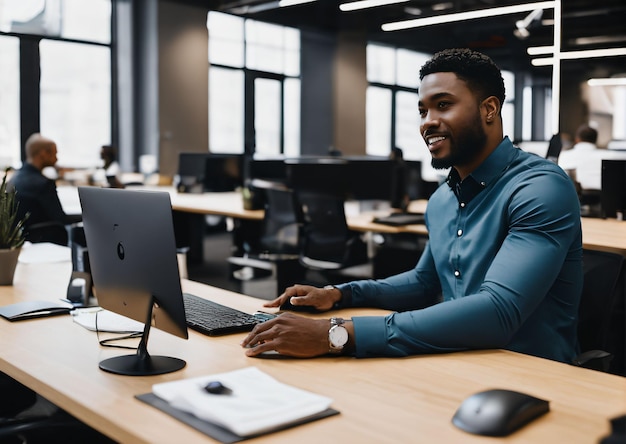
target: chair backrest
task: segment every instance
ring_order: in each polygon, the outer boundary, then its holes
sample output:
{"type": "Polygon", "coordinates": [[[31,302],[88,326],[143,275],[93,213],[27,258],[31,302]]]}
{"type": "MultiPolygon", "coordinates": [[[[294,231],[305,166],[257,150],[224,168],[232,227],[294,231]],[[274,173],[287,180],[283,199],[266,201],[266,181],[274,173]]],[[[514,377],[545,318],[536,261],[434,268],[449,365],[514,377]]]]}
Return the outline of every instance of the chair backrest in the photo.
{"type": "Polygon", "coordinates": [[[623,336],[624,320],[621,318],[622,327],[612,324],[619,318],[612,315],[617,302],[617,284],[619,276],[623,269],[624,258],[621,254],[584,249],[583,254],[583,271],[584,277],[583,290],[579,308],[578,335],[581,351],[602,350],[612,353],[616,352],[614,339],[610,336],[610,332],[620,330],[623,336]]]}
{"type": "Polygon", "coordinates": [[[294,195],[293,191],[282,183],[259,180],[255,180],[254,184],[257,189],[262,190],[265,194],[265,212],[262,233],[259,242],[259,249],[266,253],[273,254],[291,254],[296,255],[299,251],[299,234],[300,226],[298,212],[294,199],[294,195]]]}
{"type": "Polygon", "coordinates": [[[553,161],[555,163],[557,163],[560,153],[562,149],[562,142],[560,133],[555,133],[552,137],[549,142],[548,149],[546,155],[546,159],[553,161]]]}
{"type": "Polygon", "coordinates": [[[339,269],[348,265],[352,251],[352,243],[356,240],[348,227],[345,214],[343,197],[305,190],[296,192],[302,215],[301,247],[300,252],[300,263],[308,268],[323,270],[339,269]]]}

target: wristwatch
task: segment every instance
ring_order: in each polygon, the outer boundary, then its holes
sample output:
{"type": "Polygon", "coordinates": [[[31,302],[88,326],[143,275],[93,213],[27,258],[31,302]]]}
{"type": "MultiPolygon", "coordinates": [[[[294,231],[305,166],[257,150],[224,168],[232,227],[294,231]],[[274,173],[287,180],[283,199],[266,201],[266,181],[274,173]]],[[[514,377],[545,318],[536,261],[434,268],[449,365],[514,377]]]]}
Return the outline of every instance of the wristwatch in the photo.
{"type": "Polygon", "coordinates": [[[335,354],[341,353],[344,347],[347,343],[349,338],[348,336],[348,332],[344,325],[346,321],[341,318],[330,318],[330,324],[331,326],[328,333],[329,339],[329,352],[335,354]]]}

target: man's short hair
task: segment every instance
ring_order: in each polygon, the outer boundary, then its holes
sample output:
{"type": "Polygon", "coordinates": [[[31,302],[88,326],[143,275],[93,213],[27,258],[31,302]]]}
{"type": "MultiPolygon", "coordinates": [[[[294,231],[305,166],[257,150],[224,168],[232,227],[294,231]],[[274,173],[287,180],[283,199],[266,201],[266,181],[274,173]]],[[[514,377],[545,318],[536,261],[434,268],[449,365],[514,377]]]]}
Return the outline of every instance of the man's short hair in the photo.
{"type": "Polygon", "coordinates": [[[55,142],[43,136],[39,133],[33,133],[27,140],[25,144],[25,152],[28,159],[31,159],[37,156],[42,150],[52,148],[55,144],[55,142]]]}
{"type": "Polygon", "coordinates": [[[597,141],[598,134],[597,130],[588,125],[584,124],[577,129],[576,136],[579,141],[587,142],[595,144],[597,141]]]}
{"type": "Polygon", "coordinates": [[[500,102],[501,108],[504,103],[505,97],[505,90],[504,83],[500,69],[489,57],[479,52],[464,48],[458,48],[456,49],[447,49],[437,53],[421,67],[419,74],[420,81],[427,75],[442,72],[449,72],[453,73],[466,82],[471,91],[473,91],[477,98],[481,101],[491,96],[495,96],[500,102]]]}

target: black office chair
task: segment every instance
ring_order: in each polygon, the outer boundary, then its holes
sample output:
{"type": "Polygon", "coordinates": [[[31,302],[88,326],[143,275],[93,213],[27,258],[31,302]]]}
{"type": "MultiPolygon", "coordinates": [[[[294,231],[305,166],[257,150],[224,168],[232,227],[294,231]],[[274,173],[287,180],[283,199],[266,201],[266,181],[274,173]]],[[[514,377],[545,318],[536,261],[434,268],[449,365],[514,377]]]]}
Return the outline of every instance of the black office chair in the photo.
{"type": "Polygon", "coordinates": [[[578,338],[582,353],[576,358],[574,364],[587,368],[624,375],[624,339],[625,333],[624,310],[624,287],[616,284],[623,278],[624,259],[621,254],[584,249],[583,254],[583,265],[584,281],[579,310],[578,329],[578,338]]]}
{"type": "Polygon", "coordinates": [[[25,236],[26,240],[34,243],[49,242],[64,246],[68,246],[69,239],[68,232],[68,228],[63,224],[59,222],[50,221],[48,222],[44,222],[27,225],[25,228],[25,236]]]}
{"type": "Polygon", "coordinates": [[[549,142],[548,148],[546,156],[546,159],[550,160],[556,164],[561,151],[563,146],[560,133],[555,133],[552,137],[549,142]]]}
{"type": "MultiPolygon", "coordinates": [[[[307,190],[301,190],[296,193],[302,216],[301,244],[299,258],[300,264],[309,270],[321,272],[324,278],[332,282],[340,278],[344,274],[335,272],[344,271],[348,268],[369,263],[366,243],[361,239],[360,234],[350,230],[347,224],[344,206],[344,198],[339,196],[307,190]]],[[[371,270],[361,274],[361,278],[371,277],[371,270]]]]}
{"type": "Polygon", "coordinates": [[[299,217],[292,190],[282,183],[262,180],[254,179],[253,184],[257,192],[262,192],[264,196],[264,216],[261,232],[258,239],[248,239],[244,246],[243,256],[233,256],[228,259],[229,263],[237,267],[233,272],[234,277],[243,280],[249,280],[259,276],[265,278],[272,277],[276,282],[276,291],[279,295],[286,287],[298,282],[303,275],[303,269],[298,265],[299,241],[299,217]]]}

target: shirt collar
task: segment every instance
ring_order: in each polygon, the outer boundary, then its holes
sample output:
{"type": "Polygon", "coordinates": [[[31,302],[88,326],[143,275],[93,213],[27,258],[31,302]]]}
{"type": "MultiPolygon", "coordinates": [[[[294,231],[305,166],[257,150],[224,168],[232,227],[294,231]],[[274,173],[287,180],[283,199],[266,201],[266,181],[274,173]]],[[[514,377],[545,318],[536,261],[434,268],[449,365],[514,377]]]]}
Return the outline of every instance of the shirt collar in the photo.
{"type": "Polygon", "coordinates": [[[467,203],[481,191],[492,183],[495,182],[508,167],[518,150],[511,142],[506,135],[503,140],[489,156],[465,179],[462,182],[456,168],[451,168],[447,181],[449,186],[461,202],[467,203]]]}

